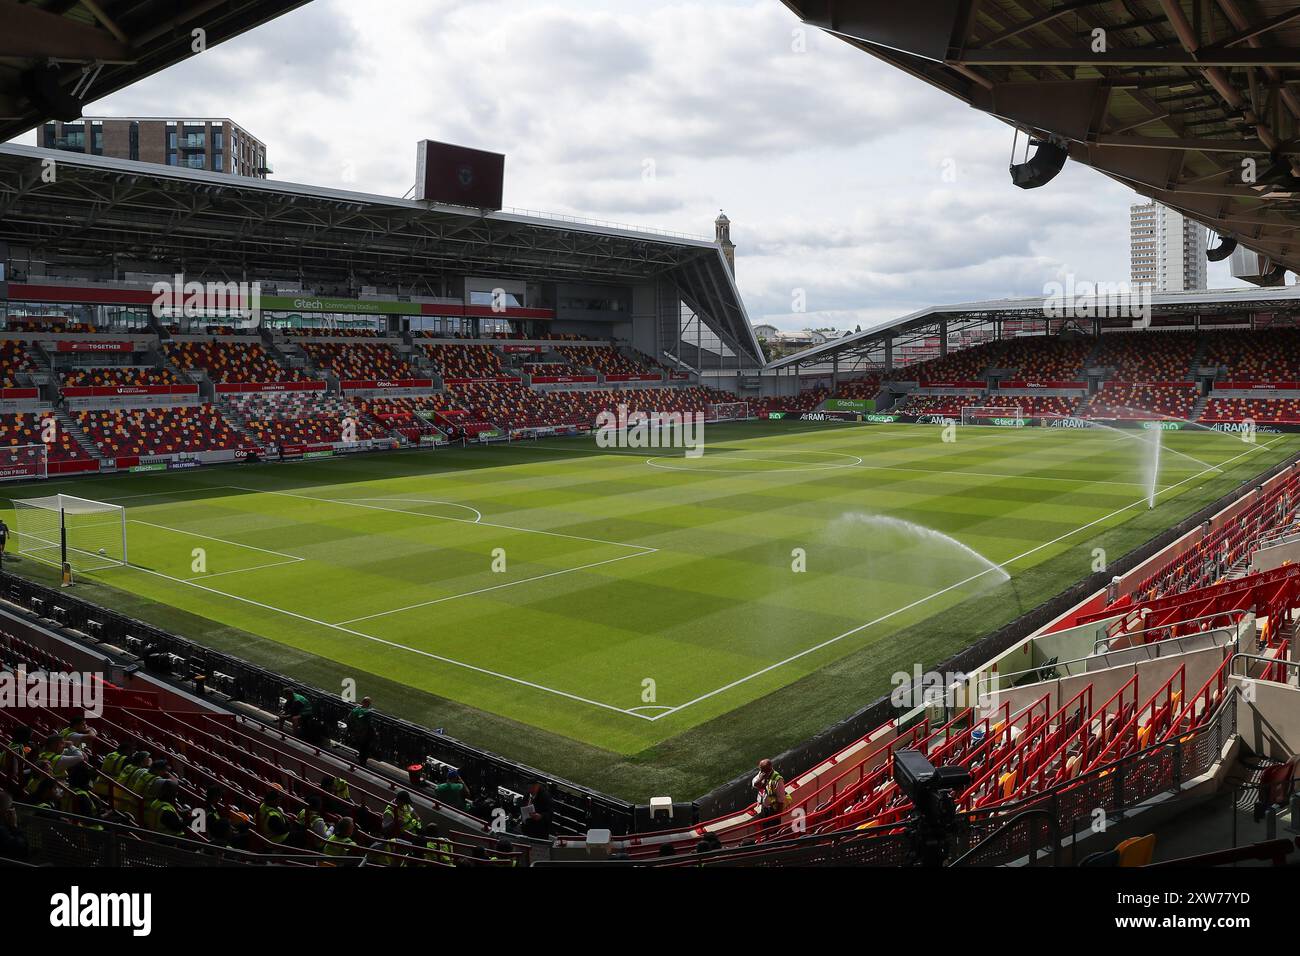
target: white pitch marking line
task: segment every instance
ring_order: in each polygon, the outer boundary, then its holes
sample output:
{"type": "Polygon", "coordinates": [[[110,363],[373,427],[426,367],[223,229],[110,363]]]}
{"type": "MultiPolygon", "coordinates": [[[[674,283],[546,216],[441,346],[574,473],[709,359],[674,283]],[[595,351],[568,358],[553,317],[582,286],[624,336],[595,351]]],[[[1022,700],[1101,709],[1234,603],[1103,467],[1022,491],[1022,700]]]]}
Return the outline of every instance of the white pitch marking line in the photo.
{"type": "Polygon", "coordinates": [[[328,623],[305,615],[236,595],[150,569],[132,565],[126,567],[227,598],[377,643],[510,682],[604,709],[646,720],[653,718],[605,703],[474,665],[388,640],[340,625],[328,623]]]}
{"type": "MultiPolygon", "coordinates": [[[[992,566],[969,577],[870,621],[772,664],[648,719],[654,721],[717,695],[887,620],[973,581],[993,571],[1000,570],[1011,564],[1137,506],[1147,504],[1149,499],[1144,497],[1137,501],[1001,563],[992,566]]],[[[1268,447],[1285,437],[1280,436],[1266,444],[1254,446],[1246,451],[1215,466],[1209,466],[1204,470],[1160,491],[1157,496],[1214,471],[1220,471],[1223,467],[1253,452],[1268,447]]]]}
{"type": "Polygon", "coordinates": [[[232,546],[274,555],[290,560],[285,562],[306,560],[302,557],[264,548],[250,545],[227,539],[154,523],[140,519],[127,518],[128,523],[134,523],[191,537],[195,537],[218,542],[232,546]]]}
{"type": "Polygon", "coordinates": [[[497,523],[471,520],[463,518],[386,508],[378,506],[362,504],[352,500],[324,498],[278,491],[230,486],[246,491],[262,494],[278,495],[323,503],[329,503],[404,514],[409,514],[433,519],[472,524],[523,533],[537,534],[631,549],[648,552],[655,552],[659,550],[647,546],[616,542],[576,535],[544,530],[515,527],[497,523]]]}
{"type": "Polygon", "coordinates": [[[275,562],[243,568],[238,568],[224,571],[201,574],[185,579],[186,581],[203,580],[214,577],[239,573],[244,573],[271,568],[287,566],[304,560],[305,559],[296,557],[291,560],[275,562]]]}
{"type": "Polygon", "coordinates": [[[510,587],[557,576],[581,571],[653,553],[651,549],[579,566],[549,572],[514,581],[438,598],[339,622],[342,626],[404,612],[462,598],[481,594],[504,588],[510,587]]]}

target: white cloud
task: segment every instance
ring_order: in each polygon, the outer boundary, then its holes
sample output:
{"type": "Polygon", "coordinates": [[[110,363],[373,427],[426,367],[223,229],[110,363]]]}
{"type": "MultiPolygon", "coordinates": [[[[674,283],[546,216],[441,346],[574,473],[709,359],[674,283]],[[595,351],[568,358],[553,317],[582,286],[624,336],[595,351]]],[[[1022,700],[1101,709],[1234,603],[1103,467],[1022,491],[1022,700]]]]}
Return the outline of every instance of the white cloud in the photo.
{"type": "Polygon", "coordinates": [[[817,30],[806,29],[806,52],[793,48],[798,20],[773,0],[550,2],[531,0],[396,0],[358,5],[339,0],[319,0],[95,104],[88,111],[117,114],[229,116],[267,143],[276,178],[401,196],[413,184],[415,141],[429,137],[506,153],[506,204],[710,235],[717,208],[726,207],[738,247],[738,281],[752,318],[792,328],[904,313],[938,302],[1041,293],[1044,283],[1067,273],[1109,282],[1127,278],[1127,208],[1135,194],[1090,170],[1072,167],[1040,191],[1018,191],[1009,182],[1010,129],[946,95],[817,30]],[[806,289],[811,315],[788,315],[795,288],[806,289]]]}

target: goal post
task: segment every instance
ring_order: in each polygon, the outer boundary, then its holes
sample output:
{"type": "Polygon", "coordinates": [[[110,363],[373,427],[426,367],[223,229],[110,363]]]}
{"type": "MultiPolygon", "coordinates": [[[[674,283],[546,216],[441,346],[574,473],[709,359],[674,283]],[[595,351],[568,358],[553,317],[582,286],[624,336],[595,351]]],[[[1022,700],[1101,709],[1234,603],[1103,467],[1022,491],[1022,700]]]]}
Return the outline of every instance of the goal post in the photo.
{"type": "Polygon", "coordinates": [[[1010,427],[1023,427],[1025,423],[1022,408],[1018,406],[962,406],[961,425],[988,425],[1010,427]]]}
{"type": "Polygon", "coordinates": [[[0,480],[45,479],[48,475],[48,449],[43,443],[10,446],[0,448],[0,480]]]}
{"type": "Polygon", "coordinates": [[[66,562],[74,571],[86,572],[128,564],[125,509],[121,506],[64,494],[36,498],[11,499],[15,520],[14,534],[17,540],[17,552],[60,568],[66,562]]]}
{"type": "Polygon", "coordinates": [[[706,405],[706,422],[712,422],[735,421],[744,420],[749,417],[749,406],[747,402],[735,402],[731,403],[719,403],[706,405]]]}

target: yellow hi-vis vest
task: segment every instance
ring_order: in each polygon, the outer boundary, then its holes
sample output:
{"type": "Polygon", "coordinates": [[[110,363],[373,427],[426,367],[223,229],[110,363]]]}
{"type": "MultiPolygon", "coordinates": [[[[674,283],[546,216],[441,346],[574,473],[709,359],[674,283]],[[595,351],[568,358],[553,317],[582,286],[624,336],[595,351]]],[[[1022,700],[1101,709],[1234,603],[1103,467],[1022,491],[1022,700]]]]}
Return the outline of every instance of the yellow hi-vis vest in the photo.
{"type": "Polygon", "coordinates": [[[286,826],[286,832],[279,834],[272,833],[269,828],[269,821],[273,818],[279,818],[282,822],[286,822],[283,812],[279,809],[262,804],[258,809],[256,815],[256,823],[258,832],[272,842],[277,844],[285,842],[289,835],[286,826]]]}

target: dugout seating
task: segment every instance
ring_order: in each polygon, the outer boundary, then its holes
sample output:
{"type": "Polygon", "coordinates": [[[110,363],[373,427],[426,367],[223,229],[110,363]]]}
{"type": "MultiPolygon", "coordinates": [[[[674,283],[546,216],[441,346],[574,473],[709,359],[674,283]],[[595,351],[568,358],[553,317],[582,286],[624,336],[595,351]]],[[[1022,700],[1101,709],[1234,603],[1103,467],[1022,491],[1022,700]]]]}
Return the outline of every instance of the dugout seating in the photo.
{"type": "Polygon", "coordinates": [[[393,380],[418,378],[416,371],[391,348],[385,345],[368,343],[352,344],[306,342],[300,346],[314,364],[344,380],[393,380]]]}
{"type": "Polygon", "coordinates": [[[1188,331],[1128,331],[1105,334],[1100,338],[1093,364],[1097,366],[1113,368],[1112,382],[1150,383],[1184,383],[1190,380],[1192,362],[1196,353],[1198,341],[1196,333],[1188,331]]]}
{"type": "Polygon", "coordinates": [[[0,340],[0,387],[12,387],[17,384],[17,374],[21,372],[30,372],[36,370],[36,365],[27,350],[25,343],[17,340],[0,340]]]}
{"type": "Polygon", "coordinates": [[[164,350],[169,360],[183,370],[205,370],[214,383],[257,383],[306,381],[311,378],[300,370],[287,367],[279,363],[258,343],[229,342],[184,341],[164,343],[164,350]]]}
{"type": "Polygon", "coordinates": [[[248,443],[226,420],[215,406],[207,404],[196,407],[86,410],[74,413],[77,424],[105,456],[158,456],[178,453],[236,449],[248,443]]]}
{"type": "Polygon", "coordinates": [[[1205,423],[1238,422],[1249,419],[1261,424],[1300,424],[1300,399],[1290,398],[1282,399],[1210,398],[1198,420],[1205,423]]]}
{"type": "MultiPolygon", "coordinates": [[[[13,447],[23,445],[40,444],[42,440],[42,420],[54,413],[14,413],[0,415],[0,447],[13,447]]],[[[91,456],[82,448],[60,421],[56,434],[55,441],[47,445],[48,461],[58,461],[78,461],[89,460],[91,456]]]]}
{"type": "Polygon", "coordinates": [[[1102,419],[1139,420],[1148,418],[1153,414],[1157,416],[1185,420],[1190,419],[1194,411],[1198,395],[1195,385],[1138,385],[1108,381],[1079,409],[1080,417],[1102,419]]]}
{"type": "Polygon", "coordinates": [[[78,369],[62,372],[62,386],[83,387],[146,386],[156,386],[186,384],[170,369],[139,366],[108,366],[78,369]]]}

